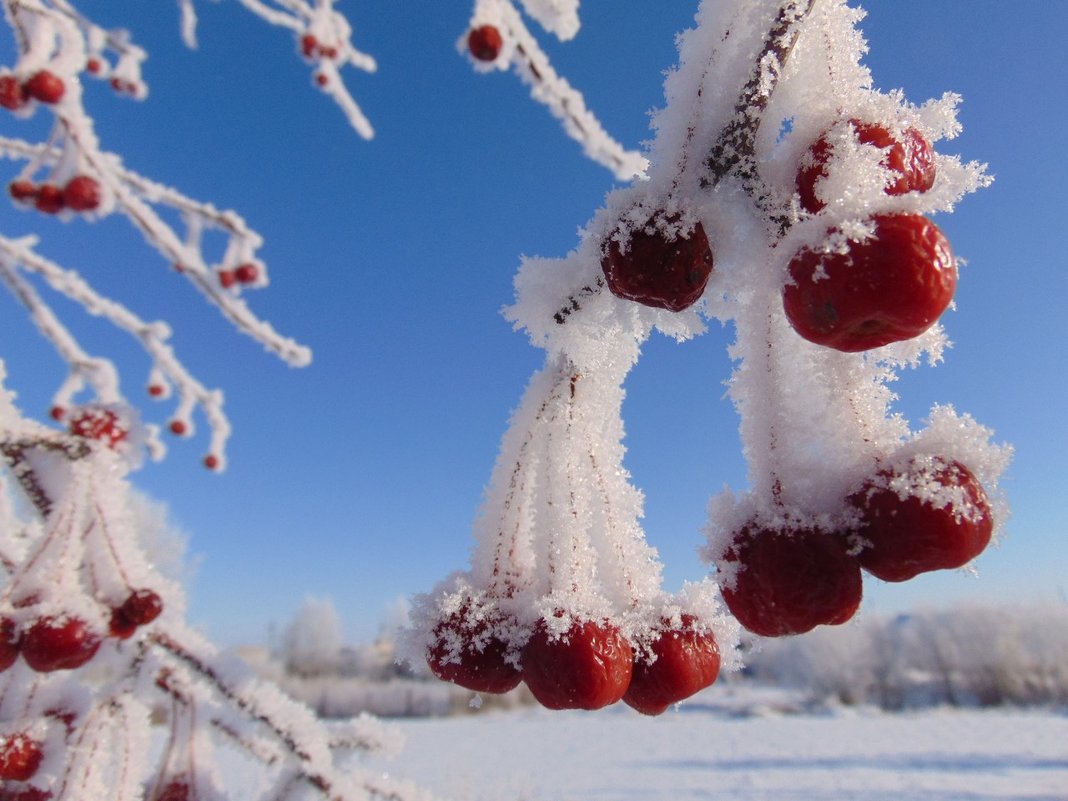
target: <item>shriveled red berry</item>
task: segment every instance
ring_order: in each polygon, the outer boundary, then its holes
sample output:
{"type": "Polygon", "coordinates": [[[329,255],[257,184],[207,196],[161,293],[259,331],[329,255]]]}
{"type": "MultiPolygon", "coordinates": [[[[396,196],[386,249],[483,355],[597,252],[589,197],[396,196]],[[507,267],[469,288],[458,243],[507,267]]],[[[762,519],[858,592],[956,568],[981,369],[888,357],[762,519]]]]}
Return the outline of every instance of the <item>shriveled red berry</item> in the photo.
{"type": "Polygon", "coordinates": [[[582,623],[575,622],[562,637],[553,637],[543,622],[538,624],[522,652],[522,678],[538,702],[549,709],[599,709],[622,699],[630,683],[633,669],[633,650],[628,642],[613,625],[607,622],[601,623],[587,621],[582,623]]]}
{"type": "Polygon", "coordinates": [[[510,691],[520,683],[520,673],[517,667],[507,660],[507,645],[499,637],[492,633],[490,620],[469,620],[469,610],[465,607],[436,626],[434,633],[434,642],[428,649],[427,662],[432,672],[440,679],[477,692],[498,694],[510,691]]]}
{"type": "Polygon", "coordinates": [[[687,235],[678,234],[672,237],[665,233],[659,220],[653,218],[643,229],[632,232],[625,245],[613,237],[605,245],[601,260],[602,271],[610,291],[618,297],[651,306],[677,312],[686,309],[697,301],[703,293],[714,266],[713,254],[703,227],[699,221],[687,235]]]}
{"type": "Polygon", "coordinates": [[[35,207],[43,213],[50,214],[55,214],[61,211],[64,207],[64,201],[63,190],[59,187],[53,184],[46,183],[39,186],[36,193],[34,200],[35,207]]]}
{"type": "Polygon", "coordinates": [[[70,421],[69,428],[71,434],[85,438],[102,441],[110,447],[114,448],[127,438],[128,432],[121,423],[117,414],[112,409],[89,407],[79,411],[70,421]]]}
{"type": "Polygon", "coordinates": [[[38,189],[33,183],[27,180],[17,180],[9,184],[9,193],[14,200],[21,203],[29,203],[36,200],[38,189]]]}
{"type": "Polygon", "coordinates": [[[690,615],[682,615],[682,627],[665,629],[650,647],[656,660],[648,661],[640,657],[635,659],[631,681],[622,701],[643,714],[658,715],[674,704],[713,684],[718,676],[721,659],[717,643],[711,632],[699,632],[694,628],[695,618],[690,615]]]}
{"type": "Polygon", "coordinates": [[[503,38],[498,28],[492,25],[484,25],[473,29],[469,32],[467,42],[470,53],[477,60],[491,62],[497,59],[503,47],[503,38]]]}
{"type": "Polygon", "coordinates": [[[24,733],[18,733],[0,738],[0,779],[26,782],[35,775],[43,757],[40,743],[24,733]]]}
{"type": "Polygon", "coordinates": [[[95,210],[100,206],[101,198],[101,188],[99,183],[95,178],[85,175],[78,175],[71,179],[63,189],[63,199],[66,206],[77,212],[85,212],[95,210]]]}
{"type": "Polygon", "coordinates": [[[899,214],[874,216],[874,234],[865,240],[849,242],[845,253],[823,253],[803,248],[789,263],[790,282],[783,288],[784,311],[795,331],[810,342],[847,352],[858,352],[917,337],[933,325],[952,301],[957,281],[957,268],[949,242],[934,223],[920,215],[899,214]]]}
{"type": "Polygon", "coordinates": [[[48,70],[41,70],[30,77],[26,84],[26,90],[29,95],[40,102],[48,104],[58,103],[62,98],[65,92],[65,84],[61,78],[48,70]]]}
{"type": "Polygon", "coordinates": [[[259,276],[259,269],[255,263],[243,263],[236,267],[234,271],[234,275],[237,282],[244,284],[250,284],[256,281],[259,276]]]}
{"type": "MultiPolygon", "coordinates": [[[[933,151],[928,141],[916,128],[908,127],[899,138],[894,137],[884,125],[851,119],[849,123],[859,142],[885,150],[882,165],[897,175],[883,190],[889,195],[900,195],[913,191],[924,192],[932,187],[936,177],[936,166],[933,151]]],[[[827,205],[817,194],[817,186],[827,175],[827,166],[832,154],[832,148],[828,138],[829,134],[824,133],[809,148],[806,161],[798,172],[796,182],[802,208],[814,214],[827,205]]]]}
{"type": "Polygon", "coordinates": [[[56,617],[48,616],[38,620],[22,633],[21,652],[26,663],[39,673],[78,668],[88,662],[96,654],[101,642],[99,635],[91,629],[85,621],[73,616],[56,617]]]}
{"type": "Polygon", "coordinates": [[[17,624],[8,617],[0,618],[0,672],[7,670],[17,659],[20,647],[20,637],[17,624]]]}
{"type": "Polygon", "coordinates": [[[985,490],[971,471],[960,462],[937,458],[930,461],[912,461],[902,475],[883,470],[849,501],[861,511],[861,525],[856,534],[866,545],[857,558],[862,568],[880,579],[892,582],[906,581],[923,572],[962,567],[980,554],[990,542],[995,524],[985,490]]]}
{"type": "Polygon", "coordinates": [[[29,96],[25,85],[13,75],[4,75],[0,77],[0,105],[12,111],[17,110],[25,106],[29,99],[29,96]]]}
{"type": "Polygon", "coordinates": [[[848,621],[858,609],[862,596],[862,575],[856,560],[848,551],[848,544],[844,536],[816,529],[764,529],[750,524],[737,533],[723,558],[721,567],[734,570],[734,583],[727,581],[722,590],[725,602],[740,624],[753,633],[771,637],[804,633],[819,625],[836,625],[848,621]]]}

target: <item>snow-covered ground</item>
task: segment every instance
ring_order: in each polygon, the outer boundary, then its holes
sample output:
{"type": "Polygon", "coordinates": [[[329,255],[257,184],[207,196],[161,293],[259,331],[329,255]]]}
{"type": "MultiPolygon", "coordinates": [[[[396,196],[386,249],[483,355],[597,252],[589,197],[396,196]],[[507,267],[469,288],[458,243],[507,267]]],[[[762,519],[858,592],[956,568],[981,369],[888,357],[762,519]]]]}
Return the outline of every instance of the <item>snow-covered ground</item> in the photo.
{"type": "Polygon", "coordinates": [[[595,713],[547,711],[535,708],[462,717],[395,721],[407,741],[396,761],[371,761],[372,767],[415,780],[441,797],[458,801],[683,801],[690,798],[729,801],[982,801],[989,799],[1068,801],[1068,713],[1052,711],[970,710],[942,709],[896,714],[865,710],[836,710],[823,713],[783,714],[791,702],[783,695],[734,697],[729,687],[717,688],[658,718],[644,717],[621,705],[595,713]]]}

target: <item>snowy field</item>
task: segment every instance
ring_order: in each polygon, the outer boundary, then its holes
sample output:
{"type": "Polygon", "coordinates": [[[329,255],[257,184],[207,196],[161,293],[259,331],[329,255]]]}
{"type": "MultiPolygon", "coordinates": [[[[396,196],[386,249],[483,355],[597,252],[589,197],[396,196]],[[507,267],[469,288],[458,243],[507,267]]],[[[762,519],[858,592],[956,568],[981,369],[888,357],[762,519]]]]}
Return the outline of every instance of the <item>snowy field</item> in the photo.
{"type": "Polygon", "coordinates": [[[658,718],[646,718],[621,705],[595,713],[562,713],[533,709],[449,718],[403,720],[392,724],[406,735],[406,746],[396,762],[372,762],[372,766],[416,781],[444,798],[459,801],[683,801],[687,799],[721,799],[725,801],[982,801],[989,799],[1068,801],[1068,714],[1063,712],[941,709],[899,714],[849,710],[803,715],[774,712],[775,702],[753,704],[751,697],[740,706],[718,687],[709,693],[658,718]]]}

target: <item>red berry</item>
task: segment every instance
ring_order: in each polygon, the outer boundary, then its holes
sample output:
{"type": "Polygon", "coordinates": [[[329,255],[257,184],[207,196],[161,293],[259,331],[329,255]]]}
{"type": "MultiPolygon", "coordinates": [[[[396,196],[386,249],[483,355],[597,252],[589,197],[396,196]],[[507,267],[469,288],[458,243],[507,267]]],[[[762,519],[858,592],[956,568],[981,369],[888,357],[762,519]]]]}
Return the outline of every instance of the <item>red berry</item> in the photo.
{"type": "Polygon", "coordinates": [[[316,73],[315,78],[316,84],[322,87],[326,86],[329,82],[329,77],[324,73],[316,73]]]}
{"type": "Polygon", "coordinates": [[[113,448],[128,437],[128,432],[121,425],[117,414],[109,409],[94,408],[90,407],[82,410],[70,421],[69,428],[71,434],[85,438],[99,440],[113,448]]]}
{"type": "Polygon", "coordinates": [[[57,421],[61,421],[66,415],[66,409],[60,406],[53,406],[50,410],[49,414],[53,420],[57,421]]]}
{"type": "Polygon", "coordinates": [[[64,207],[64,198],[62,189],[55,185],[46,183],[38,187],[35,198],[35,207],[43,213],[50,214],[55,214],[61,211],[64,207]]]}
{"type": "Polygon", "coordinates": [[[121,608],[117,608],[112,610],[109,622],[108,633],[111,637],[122,640],[129,639],[136,631],[137,625],[122,614],[121,608]]]}
{"type": "Polygon", "coordinates": [[[86,65],[86,70],[92,74],[97,74],[101,72],[103,67],[101,61],[96,58],[88,58],[86,65]]]}
{"type": "Polygon", "coordinates": [[[21,786],[23,787],[0,786],[0,801],[49,801],[52,797],[52,792],[32,785],[21,786]]]}
{"type": "MultiPolygon", "coordinates": [[[[676,312],[686,309],[701,297],[713,269],[713,255],[703,227],[699,221],[688,235],[678,235],[670,239],[660,226],[660,222],[655,216],[644,228],[631,234],[624,250],[622,245],[616,238],[609,238],[600,262],[609,289],[617,297],[676,312]]],[[[662,222],[672,223],[672,218],[662,222]]]]}
{"type": "Polygon", "coordinates": [[[154,794],[151,798],[152,801],[189,801],[192,797],[190,793],[190,786],[187,782],[178,780],[172,780],[165,785],[154,794]]]}
{"type": "Polygon", "coordinates": [[[494,25],[484,25],[470,31],[467,42],[469,50],[474,58],[481,61],[490,62],[497,60],[503,46],[503,39],[501,33],[494,25]]]}
{"type": "Polygon", "coordinates": [[[598,709],[619,701],[627,691],[633,671],[633,652],[630,645],[613,625],[588,621],[583,623],[575,622],[562,637],[552,637],[543,622],[538,624],[522,652],[522,678],[538,702],[550,709],[598,709]]]}
{"type": "Polygon", "coordinates": [[[520,680],[520,671],[506,659],[507,644],[490,631],[492,623],[486,620],[470,620],[470,610],[466,606],[435,627],[435,640],[428,650],[427,663],[434,675],[440,679],[476,692],[499,694],[510,691],[518,685],[520,680]]]}
{"type": "Polygon", "coordinates": [[[750,524],[736,534],[720,567],[737,567],[733,584],[722,587],[723,597],[730,611],[747,630],[763,636],[780,636],[804,633],[821,624],[836,625],[848,621],[859,607],[862,595],[862,580],[860,567],[848,551],[846,538],[818,529],[763,529],[750,524]]]}
{"type": "Polygon", "coordinates": [[[26,87],[13,75],[4,75],[0,77],[0,105],[10,110],[17,110],[25,106],[28,101],[29,97],[26,87]]]}
{"type": "Polygon", "coordinates": [[[311,58],[317,54],[319,47],[318,41],[315,36],[308,34],[301,37],[301,51],[305,57],[311,58]]]}
{"type": "MultiPolygon", "coordinates": [[[[907,128],[900,139],[894,137],[884,125],[851,119],[849,123],[861,144],[867,144],[886,151],[882,165],[898,175],[884,190],[887,195],[901,195],[911,191],[925,192],[932,187],[936,176],[936,166],[931,146],[924,136],[915,128],[907,128]]],[[[831,146],[826,132],[809,148],[807,163],[799,170],[796,181],[801,204],[805,210],[815,213],[825,207],[826,203],[818,197],[816,189],[819,182],[827,176],[827,165],[831,157],[831,146]]]]}
{"type": "Polygon", "coordinates": [[[0,779],[18,781],[27,781],[36,773],[42,759],[41,744],[23,733],[17,733],[7,737],[0,737],[0,779]]]}
{"type": "Polygon", "coordinates": [[[65,92],[65,86],[62,79],[48,70],[41,70],[33,75],[26,83],[26,90],[29,95],[40,102],[48,104],[55,104],[62,98],[65,92]]]}
{"type": "Polygon", "coordinates": [[[222,287],[229,288],[233,286],[236,282],[236,277],[233,271],[227,270],[219,270],[218,275],[219,281],[222,287]]]}
{"type": "Polygon", "coordinates": [[[172,420],[169,425],[169,429],[174,435],[181,436],[187,432],[187,427],[186,423],[180,420],[172,420]]]}
{"type": "Polygon", "coordinates": [[[92,211],[99,207],[101,199],[101,189],[97,180],[89,176],[79,175],[71,179],[63,189],[63,198],[65,205],[75,211],[80,212],[92,211]]]}
{"type": "Polygon", "coordinates": [[[131,592],[119,609],[123,616],[138,626],[142,626],[152,622],[160,615],[163,609],[163,601],[155,591],[148,589],[139,589],[131,592]]]}
{"type": "Polygon", "coordinates": [[[237,282],[244,284],[250,284],[256,281],[259,275],[259,270],[256,264],[252,263],[244,263],[235,268],[234,273],[237,282]]]}
{"type": "Polygon", "coordinates": [[[203,466],[209,470],[217,470],[220,465],[220,459],[214,454],[208,454],[203,459],[203,466]]]}
{"type": "Polygon", "coordinates": [[[9,185],[9,192],[12,198],[18,202],[27,203],[36,200],[38,189],[32,182],[25,180],[16,180],[9,185]]]}
{"type": "Polygon", "coordinates": [[[863,241],[850,241],[845,253],[822,253],[803,248],[789,264],[790,280],[783,290],[784,311],[796,332],[810,342],[847,352],[857,352],[916,337],[932,326],[951,302],[957,282],[957,270],[951,247],[939,228],[924,216],[900,214],[874,216],[874,235],[863,241]]]}
{"type": "Polygon", "coordinates": [[[993,519],[986,493],[974,474],[960,462],[937,458],[927,464],[911,462],[903,475],[883,470],[849,501],[861,510],[862,522],[857,534],[866,543],[858,558],[861,567],[880,579],[892,582],[906,581],[923,572],[961,567],[979,555],[990,542],[993,530],[993,519]]]}
{"type": "Polygon", "coordinates": [[[165,393],[165,386],[158,384],[152,384],[147,387],[147,391],[150,396],[156,398],[162,397],[165,393]]]}
{"type": "Polygon", "coordinates": [[[7,670],[16,661],[20,648],[20,640],[18,627],[14,621],[8,617],[0,618],[0,672],[7,670]]]}
{"type": "Polygon", "coordinates": [[[712,633],[700,633],[694,629],[694,618],[690,615],[683,615],[681,628],[664,630],[651,646],[655,660],[650,662],[639,657],[635,660],[630,685],[622,700],[642,714],[658,715],[674,704],[713,684],[718,676],[721,661],[718,646],[712,633]]]}
{"type": "Polygon", "coordinates": [[[67,616],[57,618],[49,616],[39,619],[24,632],[22,639],[21,652],[27,664],[39,673],[78,668],[89,661],[96,654],[101,641],[99,636],[89,628],[88,624],[79,618],[67,616]]]}

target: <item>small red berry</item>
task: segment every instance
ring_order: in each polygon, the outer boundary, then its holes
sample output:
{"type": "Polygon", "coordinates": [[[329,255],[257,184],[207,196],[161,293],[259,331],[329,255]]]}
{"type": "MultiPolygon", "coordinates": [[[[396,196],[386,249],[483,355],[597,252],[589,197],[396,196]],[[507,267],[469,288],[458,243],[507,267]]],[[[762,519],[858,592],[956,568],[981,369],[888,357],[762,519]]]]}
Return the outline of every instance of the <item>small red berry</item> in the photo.
{"type": "Polygon", "coordinates": [[[98,181],[90,176],[78,175],[71,179],[63,189],[63,198],[65,205],[75,211],[80,212],[92,211],[99,207],[101,200],[101,188],[98,181]]]}
{"type": "Polygon", "coordinates": [[[39,619],[23,633],[21,652],[26,663],[34,670],[40,672],[74,669],[90,661],[100,646],[100,637],[90,629],[86,622],[76,617],[65,616],[58,618],[49,616],[39,619]]]}
{"type": "MultiPolygon", "coordinates": [[[[923,192],[932,188],[936,175],[936,164],[930,144],[916,128],[907,128],[900,139],[894,137],[885,126],[875,123],[865,123],[852,118],[849,122],[860,143],[873,146],[886,151],[882,164],[898,176],[883,189],[887,195],[901,195],[912,191],[923,192]]],[[[817,194],[817,186],[827,175],[827,165],[831,157],[831,146],[826,132],[809,148],[807,162],[798,172],[796,183],[802,207],[813,214],[827,205],[817,194]]]]}
{"type": "Polygon", "coordinates": [[[980,554],[990,542],[993,531],[993,518],[985,490],[971,471],[959,462],[936,458],[932,464],[910,463],[902,475],[883,470],[849,501],[861,511],[862,521],[856,535],[866,544],[858,557],[859,565],[873,575],[888,582],[902,582],[924,572],[962,567],[980,554]]]}
{"type": "Polygon", "coordinates": [[[875,215],[873,233],[867,240],[850,242],[845,253],[823,253],[803,248],[789,263],[790,282],[783,290],[784,311],[795,331],[810,342],[847,352],[858,352],[917,337],[933,325],[951,302],[957,282],[956,264],[949,242],[934,223],[920,215],[875,215]]]}
{"type": "Polygon", "coordinates": [[[250,284],[256,281],[259,275],[259,270],[256,264],[252,263],[244,263],[235,268],[234,273],[237,282],[244,284],[250,284]]]}
{"type": "Polygon", "coordinates": [[[623,699],[625,703],[643,714],[658,715],[674,704],[713,684],[718,676],[721,659],[717,643],[711,632],[699,633],[694,627],[695,618],[691,615],[683,615],[681,628],[664,630],[650,647],[656,659],[650,662],[640,657],[635,660],[631,682],[623,699]]]}
{"type": "Polygon", "coordinates": [[[661,223],[675,222],[671,219],[661,221],[656,216],[641,229],[631,234],[625,248],[614,236],[606,243],[601,260],[601,266],[609,289],[617,297],[676,312],[686,309],[701,297],[713,269],[713,254],[702,225],[698,222],[689,234],[671,237],[662,230],[661,223]]]}
{"type": "Polygon", "coordinates": [[[219,270],[218,275],[220,285],[224,288],[231,288],[236,282],[236,277],[233,271],[223,269],[225,270],[219,270]]]}
{"type": "Polygon", "coordinates": [[[497,60],[503,46],[503,38],[500,32],[494,25],[484,25],[470,31],[467,42],[469,50],[474,58],[481,61],[490,62],[497,60]]]}
{"type": "Polygon", "coordinates": [[[28,781],[37,771],[43,756],[40,743],[23,733],[17,733],[10,736],[0,738],[0,779],[16,781],[28,781]]]}
{"type": "Polygon", "coordinates": [[[330,79],[325,73],[317,73],[315,76],[315,80],[318,86],[324,87],[328,84],[330,79]]]}
{"type": "Polygon", "coordinates": [[[60,101],[65,92],[65,84],[61,78],[48,70],[41,70],[30,77],[26,84],[26,90],[29,95],[40,102],[48,104],[54,104],[60,101]]]}
{"type": "Polygon", "coordinates": [[[41,185],[37,190],[35,198],[35,207],[43,213],[50,214],[55,214],[61,211],[64,207],[64,198],[62,189],[55,185],[46,183],[41,185]]]}
{"type": "Polygon", "coordinates": [[[497,636],[489,632],[491,622],[483,620],[472,622],[467,619],[470,610],[465,607],[435,627],[435,640],[428,650],[427,663],[434,675],[440,679],[476,692],[499,694],[508,692],[520,683],[520,671],[506,659],[507,645],[497,636]]]}
{"type": "Polygon", "coordinates": [[[96,58],[90,58],[87,60],[86,67],[87,71],[92,74],[99,74],[102,70],[103,66],[100,60],[96,58]]]}
{"type": "Polygon", "coordinates": [[[191,801],[190,786],[186,781],[172,780],[165,785],[160,789],[151,797],[152,801],[191,801]]]}
{"type": "Polygon", "coordinates": [[[538,624],[522,652],[522,678],[538,702],[550,709],[598,709],[619,701],[627,691],[633,671],[633,650],[626,640],[612,624],[588,621],[583,623],[575,622],[561,638],[551,636],[543,621],[538,624]]]}
{"type": "Polygon", "coordinates": [[[218,469],[220,465],[220,459],[214,454],[207,454],[203,459],[203,464],[206,469],[214,471],[218,469]]]}
{"type": "Polygon", "coordinates": [[[319,49],[319,44],[317,38],[310,34],[306,34],[301,37],[301,51],[305,57],[311,58],[315,56],[319,49]]]}
{"type": "Polygon", "coordinates": [[[165,393],[165,387],[159,384],[152,384],[147,387],[147,391],[150,396],[156,398],[162,397],[165,393]]]}
{"type": "Polygon", "coordinates": [[[16,661],[20,648],[20,637],[17,624],[8,617],[0,618],[0,672],[7,670],[16,661]]]}
{"type": "Polygon", "coordinates": [[[53,406],[50,410],[49,414],[53,420],[57,421],[61,421],[66,415],[66,408],[59,406],[53,406]]]}
{"type": "Polygon", "coordinates": [[[174,435],[181,436],[187,432],[187,426],[185,422],[181,420],[172,420],[169,425],[169,429],[174,435]]]}
{"type": "Polygon", "coordinates": [[[723,558],[721,567],[736,568],[733,584],[727,583],[722,590],[725,602],[740,624],[753,633],[770,637],[804,633],[821,624],[834,625],[844,623],[854,615],[862,599],[862,578],[859,565],[849,553],[845,537],[815,529],[763,529],[749,524],[737,533],[723,558]]]}
{"type": "Polygon", "coordinates": [[[123,615],[138,626],[142,626],[152,622],[160,615],[163,609],[163,602],[159,595],[153,590],[144,588],[132,591],[120,608],[123,615]]]}
{"type": "Polygon", "coordinates": [[[36,200],[38,190],[36,186],[31,182],[27,180],[16,180],[9,185],[9,192],[12,198],[18,202],[24,203],[28,203],[36,200]]]}
{"type": "Polygon", "coordinates": [[[26,87],[14,75],[4,75],[0,77],[0,105],[12,111],[17,110],[25,106],[28,101],[29,97],[26,87]]]}

